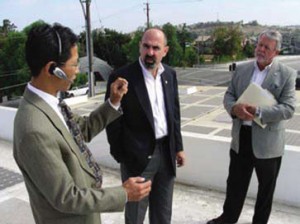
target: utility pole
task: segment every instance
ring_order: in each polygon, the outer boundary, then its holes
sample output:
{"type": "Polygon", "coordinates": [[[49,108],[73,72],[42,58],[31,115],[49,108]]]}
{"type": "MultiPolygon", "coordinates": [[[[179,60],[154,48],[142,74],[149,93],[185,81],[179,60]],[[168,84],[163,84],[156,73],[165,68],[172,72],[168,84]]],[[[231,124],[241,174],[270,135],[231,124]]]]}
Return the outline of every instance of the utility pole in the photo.
{"type": "Polygon", "coordinates": [[[147,30],[150,26],[149,12],[150,11],[149,4],[148,0],[146,1],[148,2],[144,4],[146,4],[146,8],[147,22],[147,30]]]}
{"type": "Polygon", "coordinates": [[[86,49],[88,60],[88,73],[89,93],[89,97],[91,97],[95,96],[94,80],[93,67],[93,53],[92,44],[91,31],[90,12],[90,8],[91,0],[79,0],[81,4],[83,11],[84,16],[86,25],[86,49]],[[85,9],[83,3],[85,3],[86,4],[85,9]]]}

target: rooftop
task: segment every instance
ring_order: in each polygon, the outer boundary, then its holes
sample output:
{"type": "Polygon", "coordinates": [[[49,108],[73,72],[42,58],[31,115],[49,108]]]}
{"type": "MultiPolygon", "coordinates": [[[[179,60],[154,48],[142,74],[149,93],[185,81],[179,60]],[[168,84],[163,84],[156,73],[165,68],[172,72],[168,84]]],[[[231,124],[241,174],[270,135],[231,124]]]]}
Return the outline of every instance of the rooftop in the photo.
{"type": "MultiPolygon", "coordinates": [[[[0,224],[34,224],[33,218],[31,212],[27,192],[19,170],[12,157],[12,143],[0,139],[0,156],[1,160],[0,179],[2,180],[0,186],[0,224]]],[[[219,215],[222,209],[224,198],[224,193],[202,188],[185,185],[176,183],[174,194],[172,224],[204,224],[208,220],[219,215]]],[[[298,208],[275,203],[273,209],[270,219],[270,224],[300,224],[300,209],[298,208]]],[[[120,185],[120,175],[118,171],[113,169],[104,168],[104,187],[120,185]]],[[[247,199],[238,224],[250,224],[251,218],[253,214],[254,200],[247,199]]],[[[108,213],[102,215],[102,224],[117,224],[124,223],[123,212],[119,213],[108,213]]],[[[148,220],[144,223],[148,224],[148,220]]]]}

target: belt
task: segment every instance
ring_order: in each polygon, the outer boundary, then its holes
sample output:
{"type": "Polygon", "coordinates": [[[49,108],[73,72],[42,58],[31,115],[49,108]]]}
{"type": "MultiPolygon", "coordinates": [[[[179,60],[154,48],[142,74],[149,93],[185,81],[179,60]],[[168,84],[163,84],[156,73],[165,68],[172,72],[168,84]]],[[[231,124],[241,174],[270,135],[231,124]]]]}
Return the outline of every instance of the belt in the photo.
{"type": "Polygon", "coordinates": [[[166,142],[168,138],[168,136],[164,136],[164,137],[157,139],[156,138],[156,143],[155,144],[157,145],[162,144],[166,142]]]}
{"type": "Polygon", "coordinates": [[[252,130],[252,126],[246,125],[241,125],[241,129],[242,128],[245,130],[252,130]]]}

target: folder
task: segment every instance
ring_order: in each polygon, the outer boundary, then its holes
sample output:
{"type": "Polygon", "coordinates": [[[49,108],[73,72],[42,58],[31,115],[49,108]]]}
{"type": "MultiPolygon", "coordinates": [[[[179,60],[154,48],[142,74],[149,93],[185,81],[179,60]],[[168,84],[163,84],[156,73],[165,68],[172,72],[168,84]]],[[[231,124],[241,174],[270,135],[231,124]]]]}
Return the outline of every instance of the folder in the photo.
{"type": "MultiPolygon", "coordinates": [[[[264,89],[259,85],[255,83],[251,83],[239,98],[236,103],[236,104],[241,103],[246,103],[251,105],[260,107],[265,106],[272,106],[278,103],[272,93],[271,94],[268,90],[264,89]]],[[[265,128],[266,126],[266,124],[262,124],[260,119],[257,116],[254,120],[260,127],[265,128]]]]}

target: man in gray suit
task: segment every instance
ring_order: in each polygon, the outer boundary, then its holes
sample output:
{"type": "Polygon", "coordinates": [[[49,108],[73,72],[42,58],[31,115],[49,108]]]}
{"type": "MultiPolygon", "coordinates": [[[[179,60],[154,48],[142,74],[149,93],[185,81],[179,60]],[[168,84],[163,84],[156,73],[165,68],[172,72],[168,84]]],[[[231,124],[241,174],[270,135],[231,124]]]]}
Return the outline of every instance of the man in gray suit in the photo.
{"type": "Polygon", "coordinates": [[[295,96],[295,86],[296,72],[274,59],[280,52],[282,36],[279,32],[269,30],[264,32],[259,35],[258,42],[255,51],[256,61],[246,62],[237,66],[224,98],[224,104],[225,108],[233,120],[232,131],[232,138],[230,154],[230,161],[226,197],[223,207],[223,212],[221,216],[207,222],[207,224],[225,224],[236,223],[239,218],[247,192],[253,170],[255,169],[258,181],[258,192],[252,224],[267,224],[271,212],[273,196],[284,150],[285,140],[284,132],[286,120],[292,118],[295,108],[296,99],[295,96]],[[278,103],[273,106],[260,106],[258,107],[244,103],[242,104],[236,102],[251,82],[253,82],[269,91],[275,98],[278,103]],[[257,117],[267,127],[263,128],[252,120],[257,117]]]}
{"type": "MultiPolygon", "coordinates": [[[[80,144],[73,138],[70,120],[64,120],[57,96],[59,92],[68,90],[76,77],[78,70],[77,36],[69,29],[58,24],[52,26],[44,24],[31,28],[26,44],[26,59],[33,77],[27,86],[15,119],[14,134],[14,157],[23,175],[29,196],[32,210],[36,223],[41,224],[101,224],[100,213],[122,211],[127,201],[138,201],[149,194],[151,182],[145,182],[144,178],[138,177],[131,178],[120,186],[108,188],[103,188],[98,184],[102,177],[99,171],[92,169],[97,167],[87,147],[83,152],[84,143],[80,144]]],[[[117,109],[123,96],[127,91],[127,81],[121,78],[112,83],[110,98],[87,117],[73,115],[72,120],[76,125],[80,135],[85,141],[89,141],[111,122],[123,114],[117,109]]]]}

